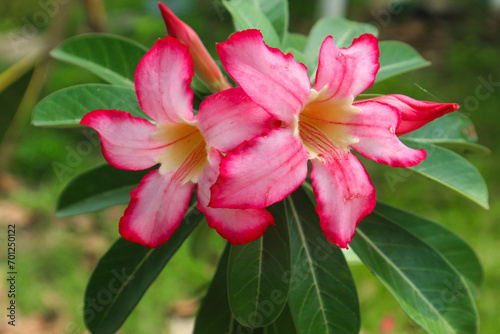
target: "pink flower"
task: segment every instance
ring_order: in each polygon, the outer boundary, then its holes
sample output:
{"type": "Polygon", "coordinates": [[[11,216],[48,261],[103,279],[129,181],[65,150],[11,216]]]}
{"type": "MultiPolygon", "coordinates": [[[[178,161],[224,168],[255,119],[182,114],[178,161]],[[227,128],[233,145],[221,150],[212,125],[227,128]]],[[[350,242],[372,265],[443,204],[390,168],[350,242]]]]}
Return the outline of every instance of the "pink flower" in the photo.
{"type": "Polygon", "coordinates": [[[126,239],[153,248],[167,241],[180,224],[187,209],[194,187],[197,182],[198,209],[204,213],[210,226],[233,244],[243,244],[260,237],[270,224],[275,224],[272,215],[264,209],[216,209],[208,207],[211,186],[217,178],[221,156],[218,150],[230,151],[243,141],[253,138],[273,126],[272,117],[248,98],[241,88],[233,88],[207,98],[201,105],[197,116],[193,115],[193,95],[190,84],[193,73],[193,64],[187,47],[174,38],[169,37],[158,41],[139,63],[135,76],[136,93],[142,110],[153,119],[156,123],[116,110],[96,110],[88,113],[80,122],[97,130],[102,143],[103,155],[110,164],[117,168],[129,170],[141,170],[160,164],[159,168],[147,174],[131,193],[131,200],[119,224],[120,234],[126,239]]]}
{"type": "Polygon", "coordinates": [[[179,40],[188,47],[193,59],[195,70],[201,81],[203,81],[212,92],[218,92],[232,87],[223,75],[215,62],[208,52],[200,39],[194,30],[188,25],[175,16],[163,3],[159,2],[158,5],[168,31],[169,35],[179,40]]]}
{"type": "Polygon", "coordinates": [[[227,71],[251,99],[281,122],[280,126],[239,146],[224,158],[220,168],[220,175],[211,189],[212,195],[210,206],[233,208],[264,208],[283,199],[303,183],[308,174],[307,161],[311,163],[312,186],[317,200],[317,211],[324,234],[334,244],[346,249],[354,234],[356,226],[375,207],[375,191],[362,164],[351,152],[350,147],[366,158],[395,167],[414,166],[426,158],[426,151],[407,148],[396,136],[415,130],[430,121],[458,108],[457,104],[445,104],[417,101],[405,96],[391,95],[368,100],[353,102],[357,96],[372,85],[380,65],[378,61],[379,52],[377,39],[373,35],[366,34],[354,40],[352,46],[346,49],[340,49],[336,47],[331,36],[327,37],[321,47],[316,79],[312,89],[305,65],[295,61],[290,53],[285,55],[277,49],[266,46],[259,31],[247,30],[233,34],[226,42],[217,45],[219,55],[227,71]]]}

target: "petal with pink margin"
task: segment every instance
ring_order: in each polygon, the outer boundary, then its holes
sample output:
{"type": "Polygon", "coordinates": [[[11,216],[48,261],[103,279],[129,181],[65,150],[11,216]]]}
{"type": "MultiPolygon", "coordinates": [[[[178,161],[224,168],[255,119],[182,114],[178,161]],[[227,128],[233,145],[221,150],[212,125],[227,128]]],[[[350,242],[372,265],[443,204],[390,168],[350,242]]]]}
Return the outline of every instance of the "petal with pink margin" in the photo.
{"type": "Polygon", "coordinates": [[[194,119],[192,108],[193,92],[190,87],[191,79],[194,74],[193,63],[187,47],[176,39],[171,37],[165,36],[167,38],[158,40],[150,51],[149,50],[139,63],[136,70],[135,77],[135,85],[137,97],[142,110],[158,123],[165,124],[174,124],[182,122],[182,118],[189,121],[194,119]]]}
{"type": "Polygon", "coordinates": [[[403,144],[395,134],[395,130],[398,126],[400,122],[400,115],[397,109],[389,105],[368,100],[354,103],[353,106],[360,108],[361,112],[352,117],[349,121],[349,132],[358,138],[359,142],[349,145],[355,150],[363,156],[382,164],[386,164],[392,167],[409,167],[417,165],[426,158],[426,153],[424,149],[418,150],[412,149],[403,144]]]}
{"type": "Polygon", "coordinates": [[[346,49],[339,49],[334,43],[332,36],[328,36],[324,41],[321,47],[319,57],[319,62],[314,89],[319,91],[327,86],[324,99],[342,100],[352,96],[355,97],[368,88],[373,84],[380,65],[378,61],[379,55],[378,41],[376,37],[370,34],[365,34],[353,40],[352,46],[346,49]]]}
{"type": "Polygon", "coordinates": [[[274,225],[274,219],[272,215],[264,209],[235,209],[213,208],[208,207],[210,196],[210,187],[216,180],[219,173],[219,166],[221,159],[221,155],[215,150],[211,148],[209,160],[210,165],[205,168],[199,180],[197,186],[198,202],[197,209],[204,213],[209,226],[214,229],[224,238],[234,245],[246,244],[262,236],[267,229],[269,225],[274,225]]]}
{"type": "Polygon", "coordinates": [[[211,188],[212,197],[209,206],[216,208],[237,208],[241,209],[254,208],[264,208],[283,199],[300,186],[307,176],[307,164],[308,156],[299,138],[294,136],[291,128],[277,128],[264,135],[243,143],[223,158],[220,167],[220,174],[216,182],[211,188]]]}
{"type": "Polygon", "coordinates": [[[183,185],[179,182],[171,181],[172,173],[160,174],[158,169],[147,174],[141,181],[138,187],[131,192],[131,200],[124,214],[119,223],[119,231],[122,237],[129,241],[143,245],[149,248],[154,248],[169,240],[171,236],[179,226],[187,210],[193,189],[195,184],[189,182],[183,185]]]}
{"type": "Polygon", "coordinates": [[[311,86],[306,67],[302,64],[295,61],[292,54],[285,55],[278,49],[269,47],[264,43],[262,35],[259,30],[251,29],[234,33],[227,41],[217,44],[217,51],[223,64],[227,71],[252,100],[278,119],[290,123],[308,99],[310,94],[311,86]]]}
{"type": "Polygon", "coordinates": [[[454,103],[438,103],[416,100],[406,96],[397,94],[392,95],[386,95],[369,100],[372,101],[376,101],[390,105],[396,108],[401,114],[401,122],[396,129],[396,135],[400,136],[415,130],[432,121],[448,113],[455,111],[459,109],[459,105],[454,103]]]}
{"type": "Polygon", "coordinates": [[[327,239],[331,242],[342,248],[348,248],[347,244],[351,241],[354,235],[357,224],[367,215],[373,211],[376,201],[375,190],[363,166],[359,161],[351,152],[343,156],[342,160],[334,160],[327,162],[323,162],[318,159],[311,159],[312,168],[311,173],[312,185],[317,202],[316,210],[320,218],[320,224],[327,239]]]}
{"type": "Polygon", "coordinates": [[[241,88],[232,88],[210,96],[201,103],[199,111],[197,115],[198,125],[205,139],[209,145],[223,152],[227,152],[232,150],[244,141],[249,140],[269,130],[275,125],[274,118],[249,98],[241,88]]]}
{"type": "Polygon", "coordinates": [[[157,127],[149,121],[139,117],[135,117],[128,113],[116,110],[95,110],[86,114],[79,123],[91,127],[97,131],[101,140],[103,154],[106,160],[113,166],[120,169],[131,170],[140,170],[150,168],[158,163],[154,160],[161,155],[162,143],[151,138],[151,134],[157,131],[157,127]]]}

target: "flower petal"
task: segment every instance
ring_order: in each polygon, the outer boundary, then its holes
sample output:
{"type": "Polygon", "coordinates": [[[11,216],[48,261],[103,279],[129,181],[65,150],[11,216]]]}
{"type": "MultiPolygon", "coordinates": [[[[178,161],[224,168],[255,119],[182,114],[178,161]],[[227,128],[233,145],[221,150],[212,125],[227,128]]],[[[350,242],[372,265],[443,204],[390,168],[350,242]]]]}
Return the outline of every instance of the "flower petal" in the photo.
{"type": "Polygon", "coordinates": [[[293,116],[297,114],[309,97],[311,85],[307,73],[307,69],[303,64],[296,62],[291,54],[284,55],[280,50],[266,46],[259,30],[252,29],[234,33],[227,41],[217,45],[217,51],[225,68],[235,81],[239,84],[252,100],[277,118],[289,123],[293,120],[293,116]]]}
{"type": "Polygon", "coordinates": [[[142,170],[153,166],[157,163],[154,159],[161,155],[162,143],[151,138],[151,134],[157,131],[156,126],[149,121],[138,117],[134,117],[130,114],[122,111],[112,110],[94,110],[83,117],[80,123],[91,127],[97,131],[101,140],[103,154],[108,163],[117,168],[128,170],[142,170]]]}
{"type": "Polygon", "coordinates": [[[324,233],[328,240],[340,247],[346,248],[354,235],[357,224],[367,215],[373,211],[376,202],[375,191],[363,166],[359,161],[352,153],[348,153],[340,160],[333,159],[327,162],[323,162],[318,159],[311,159],[312,168],[311,172],[312,186],[316,197],[317,203],[316,210],[320,218],[320,223],[324,233]]]}
{"type": "Polygon", "coordinates": [[[375,80],[376,74],[380,66],[378,60],[379,54],[378,41],[376,37],[370,34],[364,34],[358,38],[354,39],[352,45],[346,49],[339,49],[334,43],[332,36],[328,36],[324,41],[321,47],[319,57],[319,62],[314,89],[318,92],[326,86],[325,99],[342,100],[352,96],[355,97],[372,85],[375,80]]]}
{"type": "Polygon", "coordinates": [[[271,129],[274,124],[272,116],[250,99],[241,88],[233,88],[210,96],[202,102],[197,116],[199,127],[209,145],[214,147],[219,150],[225,152],[232,150],[244,141],[249,140],[271,129]]]}
{"type": "Polygon", "coordinates": [[[190,198],[194,187],[193,183],[189,182],[183,185],[179,182],[171,181],[172,174],[160,174],[158,169],[147,174],[141,181],[138,187],[131,192],[131,200],[119,224],[119,231],[122,237],[129,241],[141,244],[149,248],[153,248],[158,246],[169,240],[171,236],[180,224],[188,207],[190,198]]]}
{"type": "Polygon", "coordinates": [[[395,134],[395,130],[398,126],[400,121],[400,115],[396,109],[386,104],[370,101],[363,101],[352,104],[356,107],[360,108],[361,112],[352,117],[349,122],[350,132],[359,139],[359,142],[349,145],[363,156],[376,162],[389,165],[392,167],[409,167],[417,165],[426,158],[426,154],[425,150],[416,150],[409,148],[402,143],[395,134]]]}
{"type": "Polygon", "coordinates": [[[135,84],[138,100],[142,110],[152,118],[159,123],[165,124],[180,123],[181,117],[187,120],[191,120],[194,118],[192,108],[193,93],[190,87],[191,79],[194,74],[193,63],[187,47],[176,39],[168,36],[164,39],[158,40],[150,51],[142,58],[137,67],[135,75],[135,84]]]}
{"type": "Polygon", "coordinates": [[[210,196],[210,187],[216,180],[219,173],[219,166],[221,159],[221,154],[211,149],[210,156],[210,166],[206,168],[200,178],[197,186],[198,202],[197,208],[204,213],[209,226],[214,229],[224,238],[234,245],[245,244],[254,240],[262,236],[267,229],[269,225],[274,224],[274,219],[272,215],[264,209],[236,209],[214,208],[208,207],[210,196]]]}
{"type": "Polygon", "coordinates": [[[454,103],[438,103],[416,100],[403,95],[395,94],[393,95],[388,95],[375,98],[370,100],[387,104],[396,108],[401,114],[401,122],[395,131],[397,135],[403,135],[417,129],[439,117],[451,112],[456,111],[459,107],[459,105],[454,103]]]}
{"type": "Polygon", "coordinates": [[[211,187],[212,195],[210,206],[216,208],[263,208],[282,200],[297,188],[305,179],[307,175],[307,154],[299,138],[293,135],[290,128],[277,128],[264,135],[242,144],[223,158],[220,168],[220,174],[216,183],[211,187]]]}

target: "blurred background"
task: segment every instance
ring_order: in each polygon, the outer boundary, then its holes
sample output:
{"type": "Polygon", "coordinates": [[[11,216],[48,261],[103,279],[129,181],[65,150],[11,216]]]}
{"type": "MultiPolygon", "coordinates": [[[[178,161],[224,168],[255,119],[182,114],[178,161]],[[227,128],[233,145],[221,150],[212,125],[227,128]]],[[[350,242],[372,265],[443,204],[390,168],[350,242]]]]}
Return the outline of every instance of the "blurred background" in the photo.
{"type": "MultiPolygon", "coordinates": [[[[149,47],[166,33],[155,0],[24,0],[20,1],[0,0],[0,224],[2,228],[0,239],[4,245],[8,223],[17,225],[17,306],[17,333],[86,333],[82,318],[83,295],[86,284],[96,263],[118,236],[117,223],[125,207],[117,206],[94,214],[62,219],[53,218],[58,195],[71,178],[103,161],[99,145],[94,145],[86,156],[71,160],[67,158],[86,137],[81,129],[53,129],[37,128],[30,125],[31,111],[38,100],[57,90],[80,83],[100,82],[99,78],[74,66],[51,60],[47,52],[69,36],[90,32],[107,32],[131,38],[149,47]],[[68,167],[62,170],[56,168],[62,164],[68,167]]],[[[364,160],[377,190],[378,198],[441,223],[466,239],[479,255],[485,270],[485,284],[477,303],[481,319],[481,333],[497,333],[500,323],[495,306],[500,295],[500,259],[497,240],[500,235],[500,205],[497,199],[500,191],[498,123],[500,119],[500,1],[473,0],[343,1],[312,1],[290,0],[290,31],[307,34],[319,16],[339,16],[376,25],[380,30],[380,40],[400,40],[411,45],[433,64],[429,67],[378,83],[370,89],[370,93],[403,94],[422,100],[460,103],[462,111],[474,121],[480,144],[491,148],[491,155],[469,155],[469,159],[484,175],[489,188],[491,209],[487,211],[447,189],[418,175],[403,171],[397,185],[386,179],[387,167],[364,160]],[[478,96],[478,89],[491,94],[478,96]],[[486,87],[484,81],[495,83],[486,87]]],[[[160,275],[122,328],[119,333],[189,333],[189,326],[214,272],[218,257],[225,242],[205,224],[201,224],[160,275]]],[[[361,305],[362,333],[424,333],[402,311],[390,294],[363,265],[352,265],[361,305]]],[[[215,42],[223,42],[233,30],[230,17],[219,0],[164,0],[171,10],[196,30],[211,53],[215,52],[215,42]]],[[[0,305],[7,305],[6,280],[0,281],[0,305]]],[[[0,323],[0,333],[13,333],[5,318],[0,323]]],[[[3,246],[0,255],[3,266],[6,250],[3,246]]]]}

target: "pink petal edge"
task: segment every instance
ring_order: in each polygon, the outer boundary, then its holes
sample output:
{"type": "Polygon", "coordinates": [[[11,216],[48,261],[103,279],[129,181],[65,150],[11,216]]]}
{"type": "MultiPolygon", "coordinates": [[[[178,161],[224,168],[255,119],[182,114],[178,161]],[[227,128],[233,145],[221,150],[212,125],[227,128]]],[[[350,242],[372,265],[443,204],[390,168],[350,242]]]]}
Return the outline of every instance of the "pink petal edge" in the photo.
{"type": "Polygon", "coordinates": [[[278,49],[269,47],[265,44],[261,32],[255,29],[250,29],[234,33],[227,41],[217,44],[217,51],[224,66],[233,78],[252,100],[278,119],[290,123],[295,115],[299,112],[309,96],[311,86],[306,67],[302,64],[295,61],[292,54],[285,55],[278,49]]]}
{"type": "Polygon", "coordinates": [[[367,215],[373,211],[376,201],[375,192],[368,175],[363,166],[359,161],[352,153],[347,153],[341,161],[333,160],[328,162],[317,159],[311,159],[312,168],[311,173],[312,185],[317,202],[316,211],[320,218],[320,224],[327,239],[331,242],[342,248],[348,248],[347,244],[350,243],[354,235],[357,224],[367,215]]]}
{"type": "Polygon", "coordinates": [[[211,200],[209,206],[215,208],[237,208],[241,209],[254,208],[264,208],[281,200],[294,191],[307,178],[307,164],[308,156],[299,138],[294,137],[290,128],[278,128],[270,131],[266,134],[243,143],[224,157],[220,166],[220,174],[216,182],[211,188],[211,200]]]}
{"type": "Polygon", "coordinates": [[[135,77],[135,86],[138,100],[142,110],[158,123],[165,124],[173,124],[182,122],[182,118],[189,121],[194,119],[192,108],[193,92],[190,87],[191,79],[194,74],[193,63],[187,47],[176,39],[168,36],[166,38],[158,40],[150,51],[149,50],[139,63],[136,70],[135,77]]]}
{"type": "Polygon", "coordinates": [[[101,140],[103,154],[106,160],[113,166],[120,169],[131,170],[140,170],[150,168],[158,163],[154,160],[161,155],[162,144],[158,141],[151,139],[151,134],[157,131],[156,126],[146,119],[135,117],[126,112],[115,110],[95,110],[86,114],[79,123],[88,126],[97,131],[101,140]]]}
{"type": "Polygon", "coordinates": [[[191,182],[182,185],[171,180],[172,174],[160,174],[158,168],[147,174],[141,181],[138,187],[132,190],[130,202],[126,210],[119,223],[119,232],[124,239],[143,245],[149,248],[154,248],[169,240],[171,236],[179,226],[187,210],[194,186],[191,182]]]}
{"type": "Polygon", "coordinates": [[[234,245],[245,244],[255,240],[263,235],[270,225],[274,225],[274,218],[269,212],[263,209],[235,209],[213,208],[208,207],[210,196],[210,186],[216,181],[219,171],[219,166],[221,159],[221,155],[213,149],[210,153],[210,166],[207,166],[199,180],[197,187],[198,201],[197,208],[205,214],[209,227],[213,228],[224,238],[234,245]]]}
{"type": "Polygon", "coordinates": [[[320,91],[323,87],[327,86],[327,91],[324,99],[342,100],[352,96],[355,97],[368,88],[374,83],[376,75],[380,67],[378,60],[379,56],[379,52],[378,41],[376,37],[370,34],[365,34],[353,40],[352,46],[346,49],[339,49],[334,43],[332,36],[328,36],[324,41],[320,49],[318,70],[314,87],[315,91],[320,91]]]}

